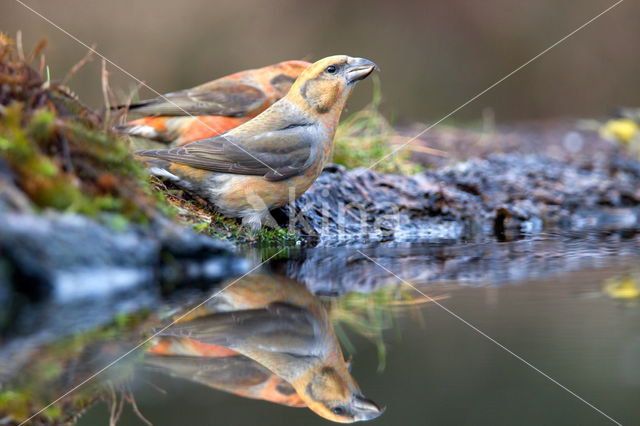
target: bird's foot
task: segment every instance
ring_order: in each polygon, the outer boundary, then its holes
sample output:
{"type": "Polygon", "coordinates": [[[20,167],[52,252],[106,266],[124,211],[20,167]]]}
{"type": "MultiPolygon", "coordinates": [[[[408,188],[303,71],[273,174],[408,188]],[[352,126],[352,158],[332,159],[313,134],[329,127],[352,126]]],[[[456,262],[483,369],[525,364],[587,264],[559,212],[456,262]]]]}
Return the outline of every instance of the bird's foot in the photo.
{"type": "Polygon", "coordinates": [[[247,215],[242,218],[242,229],[248,229],[249,233],[255,236],[263,226],[267,226],[271,228],[278,229],[279,225],[273,217],[268,210],[266,211],[258,212],[247,215]]]}
{"type": "Polygon", "coordinates": [[[278,223],[277,222],[273,216],[272,216],[268,210],[265,214],[264,212],[261,219],[262,224],[274,229],[278,229],[279,227],[278,223]]]}

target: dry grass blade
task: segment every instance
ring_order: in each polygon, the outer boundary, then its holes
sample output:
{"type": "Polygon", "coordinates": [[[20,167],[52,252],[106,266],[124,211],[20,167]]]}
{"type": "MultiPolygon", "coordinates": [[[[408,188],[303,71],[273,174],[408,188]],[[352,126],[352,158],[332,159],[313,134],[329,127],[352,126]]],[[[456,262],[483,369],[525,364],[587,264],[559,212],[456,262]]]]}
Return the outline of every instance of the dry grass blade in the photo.
{"type": "Polygon", "coordinates": [[[146,418],[142,413],[139,408],[137,404],[134,396],[131,390],[129,390],[131,389],[127,390],[123,397],[127,399],[127,400],[131,405],[132,408],[134,412],[142,422],[143,422],[148,426],[153,426],[153,423],[146,418]]]}
{"type": "Polygon", "coordinates": [[[124,102],[120,105],[123,107],[117,110],[119,115],[118,120],[118,124],[125,124],[128,120],[127,116],[131,105],[134,99],[140,90],[144,85],[144,83],[138,83],[134,88],[130,90],[124,102]]]}
{"type": "Polygon", "coordinates": [[[450,156],[446,151],[444,151],[437,149],[422,145],[404,145],[404,141],[409,140],[410,138],[397,135],[392,137],[392,146],[396,147],[398,146],[409,151],[421,153],[447,158],[450,156]]]}
{"type": "Polygon", "coordinates": [[[102,90],[105,106],[104,120],[105,130],[108,126],[110,121],[110,109],[111,104],[110,100],[109,79],[109,75],[106,66],[106,62],[103,58],[102,62],[101,75],[102,90]]]}
{"type": "Polygon", "coordinates": [[[122,409],[124,402],[118,399],[118,396],[112,383],[109,383],[108,387],[110,392],[110,401],[109,406],[110,410],[109,422],[109,426],[117,426],[117,423],[120,418],[122,413],[122,409]]]}
{"type": "Polygon", "coordinates": [[[60,84],[65,86],[71,78],[82,68],[87,64],[93,60],[94,49],[97,48],[95,44],[91,46],[91,50],[88,50],[82,59],[78,62],[70,69],[62,80],[60,84]]]}
{"type": "Polygon", "coordinates": [[[39,69],[39,74],[42,75],[44,74],[46,66],[46,59],[44,54],[43,53],[40,57],[39,66],[38,71],[39,69]]]}
{"type": "Polygon", "coordinates": [[[18,30],[16,34],[16,48],[18,55],[18,57],[20,61],[24,61],[25,59],[23,44],[22,31],[18,30]]]}
{"type": "Polygon", "coordinates": [[[25,62],[29,64],[39,55],[41,54],[46,47],[48,43],[45,39],[41,39],[35,46],[30,54],[26,57],[25,62]]]}

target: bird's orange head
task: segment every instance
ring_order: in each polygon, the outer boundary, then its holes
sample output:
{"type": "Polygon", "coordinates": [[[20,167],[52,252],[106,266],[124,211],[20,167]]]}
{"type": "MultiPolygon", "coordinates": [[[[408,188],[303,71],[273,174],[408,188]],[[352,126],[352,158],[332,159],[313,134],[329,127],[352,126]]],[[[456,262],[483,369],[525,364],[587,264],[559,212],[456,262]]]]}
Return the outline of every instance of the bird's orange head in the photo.
{"type": "Polygon", "coordinates": [[[331,421],[341,423],[349,423],[370,420],[380,416],[384,410],[379,408],[375,403],[362,395],[356,382],[348,372],[344,363],[344,369],[335,366],[325,365],[307,375],[304,387],[299,383],[293,383],[299,395],[309,408],[317,414],[331,421]]]}
{"type": "Polygon", "coordinates": [[[368,59],[351,57],[344,55],[336,55],[319,60],[308,67],[302,72],[287,95],[288,99],[315,114],[323,114],[333,111],[341,111],[351,90],[355,84],[370,75],[378,67],[368,59]]]}

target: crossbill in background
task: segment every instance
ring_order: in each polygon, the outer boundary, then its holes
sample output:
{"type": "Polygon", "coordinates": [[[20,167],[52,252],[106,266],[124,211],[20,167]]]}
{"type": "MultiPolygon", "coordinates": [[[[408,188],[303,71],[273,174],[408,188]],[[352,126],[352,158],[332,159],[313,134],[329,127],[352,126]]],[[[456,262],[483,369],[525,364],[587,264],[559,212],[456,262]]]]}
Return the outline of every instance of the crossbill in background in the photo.
{"type": "MultiPolygon", "coordinates": [[[[178,322],[162,332],[162,338],[189,339],[201,344],[227,348],[259,364],[293,387],[302,403],[319,415],[334,422],[347,423],[372,419],[380,415],[382,411],[377,405],[363,396],[356,381],[351,375],[326,310],[304,285],[286,278],[257,275],[244,278],[228,288],[186,321],[178,322]]],[[[197,366],[198,362],[191,360],[195,365],[172,368],[174,372],[181,369],[193,378],[203,368],[197,366]]],[[[274,401],[273,395],[283,394],[281,386],[280,392],[271,390],[271,398],[259,398],[274,401]]],[[[253,372],[251,377],[257,378],[260,374],[253,372]]]]}
{"type": "Polygon", "coordinates": [[[244,224],[256,230],[264,223],[276,225],[268,210],[288,204],[306,191],[316,179],[330,158],[336,129],[347,99],[356,83],[370,75],[377,66],[367,59],[339,55],[325,58],[307,67],[294,83],[287,95],[250,121],[221,135],[167,150],[147,150],[136,152],[150,167],[152,173],[169,178],[177,185],[209,201],[223,214],[229,217],[241,217],[244,224]]]}
{"type": "Polygon", "coordinates": [[[145,116],[115,128],[123,133],[178,146],[194,141],[215,136],[246,122],[286,95],[296,78],[310,63],[304,61],[290,60],[261,68],[243,71],[226,76],[189,89],[166,94],[162,97],[136,102],[130,105],[122,105],[117,108],[127,108],[132,113],[145,116]]]}

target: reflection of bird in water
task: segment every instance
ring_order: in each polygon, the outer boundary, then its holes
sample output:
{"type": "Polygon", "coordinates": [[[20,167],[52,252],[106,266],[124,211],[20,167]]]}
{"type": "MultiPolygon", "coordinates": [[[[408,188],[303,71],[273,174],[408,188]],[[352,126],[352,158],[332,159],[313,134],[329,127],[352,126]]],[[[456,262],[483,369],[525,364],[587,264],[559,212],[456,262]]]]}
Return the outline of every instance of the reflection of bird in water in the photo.
{"type": "Polygon", "coordinates": [[[295,390],[290,384],[274,374],[265,367],[249,358],[232,351],[233,355],[217,357],[209,356],[165,355],[147,354],[145,364],[171,376],[184,378],[218,389],[247,398],[258,399],[294,407],[302,407],[306,406],[295,390]]]}
{"type": "MultiPolygon", "coordinates": [[[[363,396],[355,380],[351,375],[325,309],[320,303],[303,285],[285,278],[254,275],[240,280],[189,318],[174,325],[161,334],[170,337],[195,340],[201,344],[221,346],[239,353],[263,366],[293,386],[302,402],[320,416],[336,422],[347,423],[376,418],[382,411],[377,405],[363,396]]],[[[197,347],[189,343],[185,352],[198,351],[197,347]]],[[[194,376],[193,367],[188,367],[189,375],[194,376]]]]}
{"type": "Polygon", "coordinates": [[[242,71],[203,84],[192,88],[170,93],[158,98],[136,102],[128,106],[131,112],[145,116],[118,127],[119,131],[134,136],[138,136],[179,146],[198,140],[218,135],[246,122],[286,95],[298,75],[310,64],[303,61],[287,61],[257,69],[242,71]]]}
{"type": "Polygon", "coordinates": [[[158,343],[148,350],[145,360],[146,364],[158,370],[175,377],[180,377],[204,384],[208,386],[248,398],[259,399],[295,407],[302,407],[306,406],[291,385],[258,363],[230,349],[219,346],[205,344],[188,338],[162,337],[158,343]]]}

